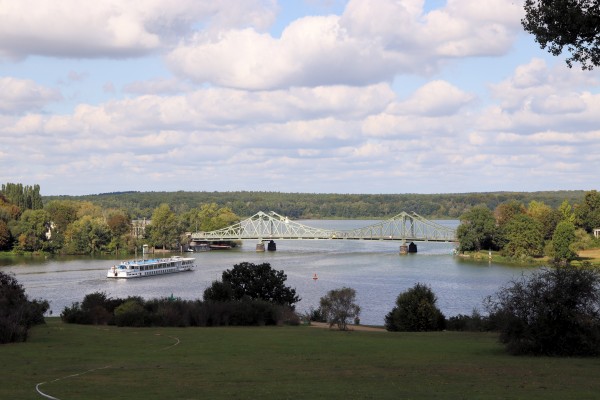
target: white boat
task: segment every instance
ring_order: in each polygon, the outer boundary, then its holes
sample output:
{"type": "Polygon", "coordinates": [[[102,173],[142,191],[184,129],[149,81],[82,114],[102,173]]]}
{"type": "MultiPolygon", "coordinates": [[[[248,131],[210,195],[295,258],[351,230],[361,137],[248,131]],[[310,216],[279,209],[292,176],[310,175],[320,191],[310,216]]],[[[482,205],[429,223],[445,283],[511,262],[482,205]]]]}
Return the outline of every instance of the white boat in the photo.
{"type": "Polygon", "coordinates": [[[173,257],[158,259],[138,260],[124,261],[117,265],[112,266],[107,273],[107,278],[135,278],[160,275],[188,271],[192,271],[195,267],[195,258],[184,258],[180,256],[171,256],[173,257]]]}

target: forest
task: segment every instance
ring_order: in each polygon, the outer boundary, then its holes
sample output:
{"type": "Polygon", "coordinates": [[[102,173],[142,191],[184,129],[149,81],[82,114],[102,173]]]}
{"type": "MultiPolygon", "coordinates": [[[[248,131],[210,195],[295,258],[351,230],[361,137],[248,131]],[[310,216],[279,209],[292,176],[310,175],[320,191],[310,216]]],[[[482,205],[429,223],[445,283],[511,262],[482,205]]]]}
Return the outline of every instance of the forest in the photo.
{"type": "Polygon", "coordinates": [[[221,207],[226,207],[243,218],[249,217],[259,211],[274,211],[282,215],[295,219],[385,219],[403,212],[415,212],[425,217],[437,219],[457,219],[472,207],[482,205],[492,210],[500,204],[513,200],[526,204],[535,200],[556,208],[565,200],[572,204],[581,202],[586,191],[507,192],[440,194],[332,194],[264,192],[237,191],[231,192],[195,192],[180,191],[176,192],[128,192],[108,193],[80,196],[43,196],[44,205],[55,200],[88,201],[105,209],[116,208],[125,210],[132,219],[150,218],[155,208],[164,203],[168,204],[177,215],[203,204],[216,204],[221,207]]]}

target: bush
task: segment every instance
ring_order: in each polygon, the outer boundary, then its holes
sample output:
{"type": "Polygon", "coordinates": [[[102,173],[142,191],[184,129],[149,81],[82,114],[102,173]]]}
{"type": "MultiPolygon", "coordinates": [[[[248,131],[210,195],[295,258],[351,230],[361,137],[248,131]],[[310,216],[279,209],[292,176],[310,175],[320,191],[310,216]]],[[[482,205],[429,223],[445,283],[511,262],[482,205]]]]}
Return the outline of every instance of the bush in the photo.
{"type": "Polygon", "coordinates": [[[115,309],[114,313],[116,326],[140,327],[146,326],[148,319],[147,313],[143,306],[143,302],[138,298],[130,298],[115,309]]]}
{"type": "Polygon", "coordinates": [[[121,299],[114,299],[110,298],[103,292],[93,292],[85,296],[82,303],[75,302],[69,307],[65,307],[61,314],[61,319],[65,322],[70,323],[104,325],[114,325],[114,309],[125,301],[121,299]]]}
{"type": "Polygon", "coordinates": [[[263,325],[300,324],[299,318],[291,307],[272,303],[261,300],[254,300],[247,298],[241,301],[215,302],[211,301],[203,302],[199,300],[184,300],[172,298],[166,298],[154,299],[146,301],[140,297],[130,297],[124,300],[108,298],[104,293],[93,293],[85,296],[83,303],[75,303],[70,307],[65,307],[61,315],[63,322],[85,324],[115,324],[119,326],[145,327],[154,326],[172,326],[181,327],[196,326],[263,325]]]}
{"type": "Polygon", "coordinates": [[[0,343],[5,343],[21,341],[25,341],[28,336],[28,330],[34,325],[44,323],[43,315],[49,309],[49,303],[44,300],[29,300],[22,286],[13,275],[0,272],[0,343]]]}
{"type": "Polygon", "coordinates": [[[600,271],[588,268],[579,268],[566,265],[553,268],[544,268],[537,272],[512,281],[495,295],[486,299],[486,307],[499,326],[501,342],[505,344],[507,351],[513,354],[524,354],[566,356],[587,356],[600,354],[600,271]]]}
{"type": "Polygon", "coordinates": [[[396,301],[396,306],[385,316],[385,326],[388,331],[431,331],[444,329],[445,325],[445,317],[436,306],[437,298],[430,288],[426,285],[417,283],[414,287],[400,294],[396,301]]]}
{"type": "Polygon", "coordinates": [[[482,316],[477,310],[473,310],[472,315],[465,315],[461,314],[448,318],[446,322],[446,329],[450,331],[460,331],[481,332],[494,330],[495,328],[494,320],[487,316],[482,316]]]}

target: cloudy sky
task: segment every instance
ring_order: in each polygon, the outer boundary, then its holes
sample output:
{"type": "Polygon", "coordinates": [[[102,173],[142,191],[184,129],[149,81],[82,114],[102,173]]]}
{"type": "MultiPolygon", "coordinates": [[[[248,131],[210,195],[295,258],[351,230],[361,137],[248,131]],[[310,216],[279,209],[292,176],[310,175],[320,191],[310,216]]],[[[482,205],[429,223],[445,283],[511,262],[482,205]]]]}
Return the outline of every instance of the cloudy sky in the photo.
{"type": "Polygon", "coordinates": [[[0,0],[0,181],[41,185],[43,195],[70,195],[125,191],[266,191],[336,193],[442,193],[600,189],[600,72],[567,68],[562,57],[547,55],[521,27],[522,0],[148,0],[138,1],[106,0],[0,0]]]}

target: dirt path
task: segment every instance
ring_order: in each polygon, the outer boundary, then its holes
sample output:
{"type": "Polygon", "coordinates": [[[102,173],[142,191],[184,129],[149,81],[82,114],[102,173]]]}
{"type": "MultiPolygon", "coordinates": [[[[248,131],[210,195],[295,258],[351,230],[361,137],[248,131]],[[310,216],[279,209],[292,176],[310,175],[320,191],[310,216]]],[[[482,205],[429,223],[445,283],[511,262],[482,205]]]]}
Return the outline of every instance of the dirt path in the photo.
{"type": "MultiPolygon", "coordinates": [[[[353,331],[360,331],[381,332],[386,332],[385,328],[368,326],[358,325],[349,325],[351,324],[347,325],[348,330],[353,331]]],[[[311,327],[325,329],[329,329],[329,325],[328,323],[316,322],[312,321],[310,324],[311,327]]],[[[330,329],[337,329],[336,325],[330,329]]]]}

